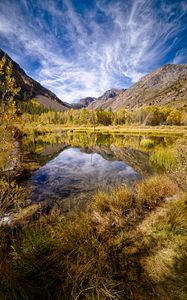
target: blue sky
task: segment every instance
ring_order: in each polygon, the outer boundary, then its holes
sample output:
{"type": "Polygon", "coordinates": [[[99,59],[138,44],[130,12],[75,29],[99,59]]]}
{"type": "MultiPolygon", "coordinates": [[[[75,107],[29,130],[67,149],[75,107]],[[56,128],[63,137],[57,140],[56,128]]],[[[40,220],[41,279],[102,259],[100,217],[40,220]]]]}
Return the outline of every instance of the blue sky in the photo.
{"type": "Polygon", "coordinates": [[[125,88],[133,84],[142,76],[160,66],[167,63],[187,63],[187,2],[178,0],[121,0],[109,1],[101,0],[95,1],[87,0],[0,0],[0,47],[24,68],[26,73],[54,92],[64,101],[71,102],[86,96],[99,96],[109,88],[125,88]]]}

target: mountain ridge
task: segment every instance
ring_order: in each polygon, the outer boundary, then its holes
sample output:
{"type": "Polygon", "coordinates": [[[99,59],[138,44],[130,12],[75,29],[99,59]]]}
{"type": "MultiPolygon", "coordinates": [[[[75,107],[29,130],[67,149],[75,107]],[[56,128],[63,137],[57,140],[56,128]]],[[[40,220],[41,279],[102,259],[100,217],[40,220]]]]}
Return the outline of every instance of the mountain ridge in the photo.
{"type": "Polygon", "coordinates": [[[112,88],[99,97],[87,97],[80,99],[78,103],[70,104],[62,101],[52,92],[48,89],[44,87],[38,82],[26,74],[26,72],[6,53],[0,48],[0,59],[5,56],[13,63],[13,74],[16,80],[17,85],[21,87],[20,100],[25,101],[29,99],[34,98],[46,108],[49,108],[54,110],[61,111],[73,108],[76,109],[87,108],[91,110],[100,109],[108,110],[110,108],[114,111],[118,110],[122,108],[132,111],[145,106],[154,105],[162,106],[163,105],[177,105],[180,100],[185,107],[187,104],[187,64],[167,64],[162,66],[140,78],[141,79],[127,89],[122,89],[112,88]]]}
{"type": "Polygon", "coordinates": [[[5,56],[6,58],[12,62],[13,68],[13,74],[17,84],[21,88],[20,95],[20,100],[24,101],[30,98],[34,98],[38,100],[38,102],[46,108],[52,109],[55,110],[65,110],[72,107],[71,105],[67,103],[62,101],[52,92],[48,89],[42,86],[40,83],[29,76],[26,73],[20,66],[17,62],[16,62],[6,53],[1,49],[0,50],[0,59],[5,56]]]}
{"type": "Polygon", "coordinates": [[[126,90],[120,90],[118,94],[111,99],[104,99],[93,101],[91,107],[89,104],[87,109],[100,109],[98,108],[108,109],[110,108],[115,111],[121,108],[124,108],[128,110],[135,110],[141,107],[151,105],[163,105],[178,101],[178,100],[187,101],[187,64],[166,64],[142,77],[141,79],[126,90]]]}
{"type": "Polygon", "coordinates": [[[74,107],[79,108],[85,108],[89,106],[91,107],[94,102],[96,103],[96,101],[104,101],[109,100],[115,97],[120,93],[123,91],[125,91],[125,89],[121,89],[113,88],[104,92],[101,96],[97,97],[86,97],[79,100],[80,101],[76,103],[75,102],[74,107]]]}

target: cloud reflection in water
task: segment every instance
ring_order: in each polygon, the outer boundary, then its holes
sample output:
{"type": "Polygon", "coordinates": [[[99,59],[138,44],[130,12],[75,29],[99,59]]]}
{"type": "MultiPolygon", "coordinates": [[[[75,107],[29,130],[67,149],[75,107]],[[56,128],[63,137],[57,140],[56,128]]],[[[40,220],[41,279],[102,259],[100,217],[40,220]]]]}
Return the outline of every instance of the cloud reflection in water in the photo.
{"type": "Polygon", "coordinates": [[[91,153],[93,154],[83,152],[78,148],[70,148],[63,151],[55,158],[42,167],[34,173],[31,179],[34,187],[32,194],[32,199],[35,201],[40,201],[48,199],[53,199],[57,200],[78,195],[81,193],[89,193],[103,187],[115,185],[119,183],[129,183],[134,180],[140,178],[140,175],[131,167],[121,161],[106,160],[100,155],[96,153],[91,153]]]}

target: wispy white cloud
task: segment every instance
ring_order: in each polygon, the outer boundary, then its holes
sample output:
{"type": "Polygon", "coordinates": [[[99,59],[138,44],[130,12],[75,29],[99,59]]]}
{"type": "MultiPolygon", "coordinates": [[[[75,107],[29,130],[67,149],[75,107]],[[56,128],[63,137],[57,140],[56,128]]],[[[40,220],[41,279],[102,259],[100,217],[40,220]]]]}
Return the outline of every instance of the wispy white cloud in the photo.
{"type": "Polygon", "coordinates": [[[115,87],[125,87],[130,83],[136,82],[141,76],[158,66],[167,62],[184,62],[187,57],[185,48],[181,52],[179,46],[185,29],[184,20],[186,13],[186,5],[184,1],[178,1],[168,4],[164,1],[143,0],[121,1],[111,1],[97,0],[92,8],[81,11],[74,7],[70,0],[48,1],[6,0],[0,3],[0,36],[3,40],[3,44],[9,54],[25,67],[27,72],[42,84],[53,91],[64,101],[72,101],[87,96],[98,96],[106,90],[115,87]],[[29,68],[29,62],[39,61],[39,69],[29,68]]]}
{"type": "Polygon", "coordinates": [[[187,51],[186,49],[182,49],[178,51],[177,51],[175,56],[172,62],[172,63],[176,64],[180,64],[184,62],[186,59],[187,55],[187,51]]]}

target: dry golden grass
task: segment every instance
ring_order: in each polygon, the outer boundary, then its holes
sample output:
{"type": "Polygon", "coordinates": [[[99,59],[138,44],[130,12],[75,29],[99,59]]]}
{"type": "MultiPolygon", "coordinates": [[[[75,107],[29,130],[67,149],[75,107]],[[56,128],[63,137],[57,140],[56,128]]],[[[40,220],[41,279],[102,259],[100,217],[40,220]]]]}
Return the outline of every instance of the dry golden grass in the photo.
{"type": "Polygon", "coordinates": [[[161,299],[185,299],[185,277],[184,268],[185,264],[187,219],[186,210],[186,196],[180,193],[176,184],[166,177],[155,176],[131,189],[122,187],[106,192],[97,193],[87,211],[66,217],[54,211],[49,215],[34,222],[22,223],[22,227],[15,231],[11,228],[11,239],[7,243],[7,237],[4,231],[0,231],[3,242],[0,248],[0,298],[9,300],[40,299],[107,299],[158,299],[158,294],[161,299]],[[148,200],[149,208],[144,204],[148,200]]]}
{"type": "Polygon", "coordinates": [[[97,193],[94,198],[94,201],[93,208],[101,212],[114,211],[116,210],[123,211],[130,206],[131,206],[132,198],[132,191],[129,189],[131,188],[123,187],[121,188],[116,188],[109,192],[110,193],[102,192],[102,191],[97,193]]]}
{"type": "Polygon", "coordinates": [[[165,198],[170,197],[177,194],[179,191],[177,184],[168,177],[165,175],[157,175],[155,176],[150,178],[143,182],[138,184],[137,189],[137,199],[140,204],[140,205],[144,205],[151,208],[154,207],[164,200],[165,198]]]}
{"type": "Polygon", "coordinates": [[[143,243],[144,243],[149,255],[144,258],[142,262],[144,269],[150,279],[155,285],[159,293],[161,292],[163,298],[170,299],[184,299],[187,295],[186,291],[187,285],[186,281],[187,255],[187,194],[182,194],[165,202],[162,207],[159,207],[156,211],[151,213],[139,226],[138,231],[143,237],[143,243]]]}
{"type": "MultiPolygon", "coordinates": [[[[102,126],[98,126],[95,128],[95,132],[108,133],[120,133],[135,134],[158,135],[162,134],[167,135],[187,135],[187,125],[181,126],[170,126],[166,125],[154,126],[148,126],[140,125],[132,124],[134,125],[102,126]]],[[[24,135],[25,134],[29,135],[34,133],[32,132],[39,133],[47,133],[69,131],[73,131],[74,133],[87,132],[93,132],[93,126],[77,125],[46,124],[41,124],[37,122],[33,122],[29,124],[25,122],[18,122],[14,124],[16,125],[24,135]]]]}

